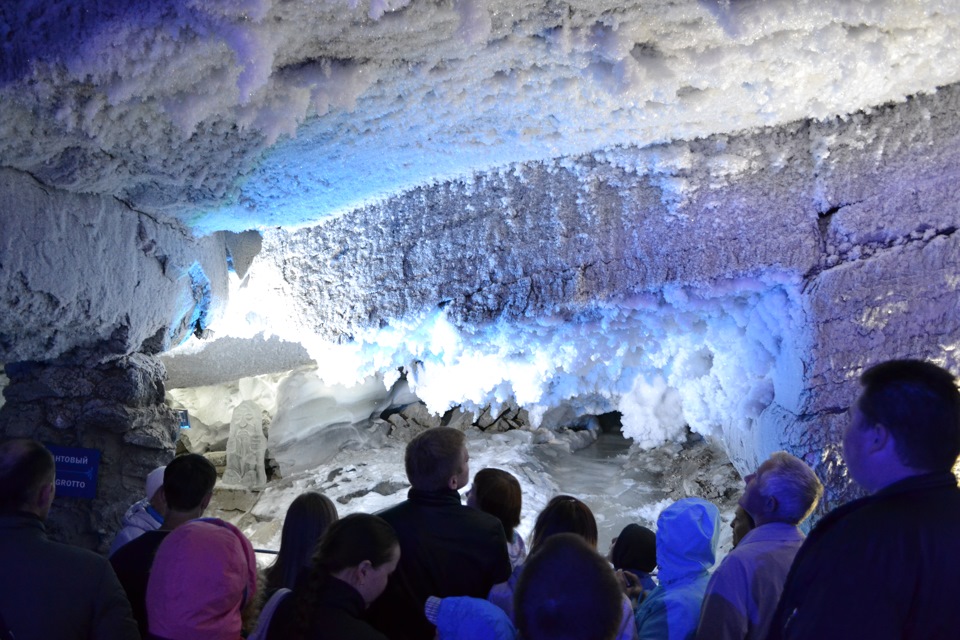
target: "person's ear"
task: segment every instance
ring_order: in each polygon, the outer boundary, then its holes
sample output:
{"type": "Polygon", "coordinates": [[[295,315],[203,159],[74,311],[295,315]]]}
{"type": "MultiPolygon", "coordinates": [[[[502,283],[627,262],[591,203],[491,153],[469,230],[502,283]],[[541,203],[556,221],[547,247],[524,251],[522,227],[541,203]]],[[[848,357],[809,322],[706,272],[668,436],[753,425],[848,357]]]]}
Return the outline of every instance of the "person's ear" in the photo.
{"type": "Polygon", "coordinates": [[[777,514],[779,509],[779,502],[776,497],[771,495],[764,498],[764,504],[767,514],[772,515],[777,514]]]}
{"type": "Polygon", "coordinates": [[[452,475],[448,481],[448,488],[455,491],[459,489],[459,481],[457,475],[452,475]]]}
{"type": "Polygon", "coordinates": [[[361,585],[365,582],[366,578],[373,569],[372,563],[368,560],[363,560],[357,567],[357,576],[361,585]]]}
{"type": "Polygon", "coordinates": [[[41,486],[39,490],[37,498],[38,502],[37,506],[42,509],[48,509],[52,503],[55,497],[55,481],[52,481],[41,486]]]}
{"type": "Polygon", "coordinates": [[[892,436],[889,430],[881,423],[878,423],[865,427],[868,432],[867,444],[868,452],[875,453],[880,451],[894,444],[892,436]]]}
{"type": "Polygon", "coordinates": [[[205,495],[200,504],[201,512],[206,510],[209,504],[212,499],[212,492],[210,492],[205,495]]]}

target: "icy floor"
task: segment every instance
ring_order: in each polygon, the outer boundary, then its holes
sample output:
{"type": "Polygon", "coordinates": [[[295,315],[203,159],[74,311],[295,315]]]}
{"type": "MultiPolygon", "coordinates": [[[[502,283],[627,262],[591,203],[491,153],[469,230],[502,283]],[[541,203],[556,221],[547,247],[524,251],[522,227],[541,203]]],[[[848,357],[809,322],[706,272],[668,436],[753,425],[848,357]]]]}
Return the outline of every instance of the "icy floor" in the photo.
{"type": "MultiPolygon", "coordinates": [[[[601,434],[595,439],[588,431],[551,433],[517,430],[488,435],[475,428],[467,430],[471,475],[485,466],[506,469],[520,480],[524,501],[520,532],[528,542],[537,513],[551,497],[561,492],[579,497],[594,511],[599,527],[599,549],[606,552],[613,537],[627,524],[633,521],[653,528],[660,511],[677,499],[695,494],[716,503],[722,512],[721,557],[730,549],[729,525],[743,483],[721,449],[696,437],[684,445],[671,445],[644,452],[617,434],[601,434]]],[[[208,513],[236,521],[259,549],[278,549],[283,516],[290,502],[303,491],[320,491],[336,502],[340,516],[356,512],[374,513],[405,499],[408,486],[403,466],[404,441],[389,438],[381,448],[342,451],[319,467],[269,484],[249,513],[222,510],[225,501],[215,499],[208,513]]],[[[270,563],[272,555],[260,554],[261,562],[270,563]]]]}

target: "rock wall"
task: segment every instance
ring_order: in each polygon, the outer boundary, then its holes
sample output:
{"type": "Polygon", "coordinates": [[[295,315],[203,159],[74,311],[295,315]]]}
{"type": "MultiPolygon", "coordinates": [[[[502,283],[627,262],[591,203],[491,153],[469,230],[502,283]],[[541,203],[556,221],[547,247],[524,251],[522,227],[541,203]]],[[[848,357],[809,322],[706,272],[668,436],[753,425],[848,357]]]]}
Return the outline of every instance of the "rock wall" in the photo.
{"type": "Polygon", "coordinates": [[[809,121],[732,136],[718,136],[642,149],[619,149],[553,162],[527,164],[414,191],[311,229],[266,233],[262,256],[280,277],[306,329],[335,340],[426,309],[442,307],[456,327],[464,328],[543,317],[572,317],[595,304],[623,305],[630,297],[677,287],[717,292],[735,288],[738,279],[758,277],[797,284],[785,299],[796,325],[769,326],[771,343],[792,342],[774,365],[773,395],[757,418],[718,420],[691,426],[723,439],[740,472],[750,471],[770,452],[785,446],[814,464],[831,487],[829,505],[851,494],[836,445],[843,415],[857,393],[856,374],[869,363],[895,357],[930,358],[956,370],[955,344],[960,340],[957,287],[960,156],[960,87],[956,86],[839,120],[809,121]]]}
{"type": "Polygon", "coordinates": [[[0,409],[0,432],[6,437],[29,437],[57,446],[98,450],[101,455],[96,483],[96,497],[92,499],[57,496],[48,520],[48,526],[54,538],[106,552],[128,505],[144,497],[144,478],[153,469],[171,460],[179,425],[177,414],[164,404],[163,367],[155,357],[136,354],[102,363],[101,353],[78,349],[54,361],[8,364],[5,370],[11,381],[4,391],[6,402],[0,409]]]}
{"type": "Polygon", "coordinates": [[[30,436],[55,445],[98,449],[102,453],[96,499],[58,498],[50,518],[55,537],[105,551],[128,505],[142,498],[145,474],[172,457],[178,424],[176,416],[164,403],[164,368],[155,355],[214,321],[227,290],[227,263],[222,237],[193,238],[186,228],[135,211],[114,198],[70,194],[43,186],[27,174],[0,168],[0,359],[10,380],[0,379],[5,401],[0,404],[0,437],[30,436]]]}

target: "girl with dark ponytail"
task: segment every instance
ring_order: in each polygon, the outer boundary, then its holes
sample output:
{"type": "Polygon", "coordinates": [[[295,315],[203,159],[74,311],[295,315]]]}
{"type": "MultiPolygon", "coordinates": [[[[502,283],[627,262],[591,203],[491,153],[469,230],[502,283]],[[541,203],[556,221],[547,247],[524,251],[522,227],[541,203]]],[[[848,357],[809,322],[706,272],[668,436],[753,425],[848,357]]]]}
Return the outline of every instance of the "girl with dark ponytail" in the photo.
{"type": "Polygon", "coordinates": [[[298,640],[338,640],[348,638],[358,640],[386,640],[386,638],[361,618],[363,612],[385,589],[389,577],[396,568],[400,557],[400,548],[396,534],[391,526],[381,518],[367,514],[352,514],[330,525],[321,539],[312,561],[305,590],[286,600],[277,611],[267,639],[293,637],[298,640]]]}

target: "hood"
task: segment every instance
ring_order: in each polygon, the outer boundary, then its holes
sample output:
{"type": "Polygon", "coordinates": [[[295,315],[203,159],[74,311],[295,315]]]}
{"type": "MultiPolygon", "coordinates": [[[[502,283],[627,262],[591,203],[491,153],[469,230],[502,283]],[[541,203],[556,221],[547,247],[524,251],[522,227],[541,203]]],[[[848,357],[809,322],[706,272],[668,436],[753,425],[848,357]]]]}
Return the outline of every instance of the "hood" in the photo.
{"type": "Polygon", "coordinates": [[[714,565],[719,535],[719,511],[716,506],[700,498],[686,498],[676,502],[663,511],[658,519],[657,526],[656,554],[659,566],[659,577],[661,584],[704,572],[714,565]]]}
{"type": "Polygon", "coordinates": [[[171,640],[239,640],[241,632],[241,611],[248,599],[256,593],[256,563],[252,545],[234,525],[218,519],[208,518],[193,520],[174,529],[163,541],[157,551],[147,588],[147,610],[150,633],[171,640]]]}

